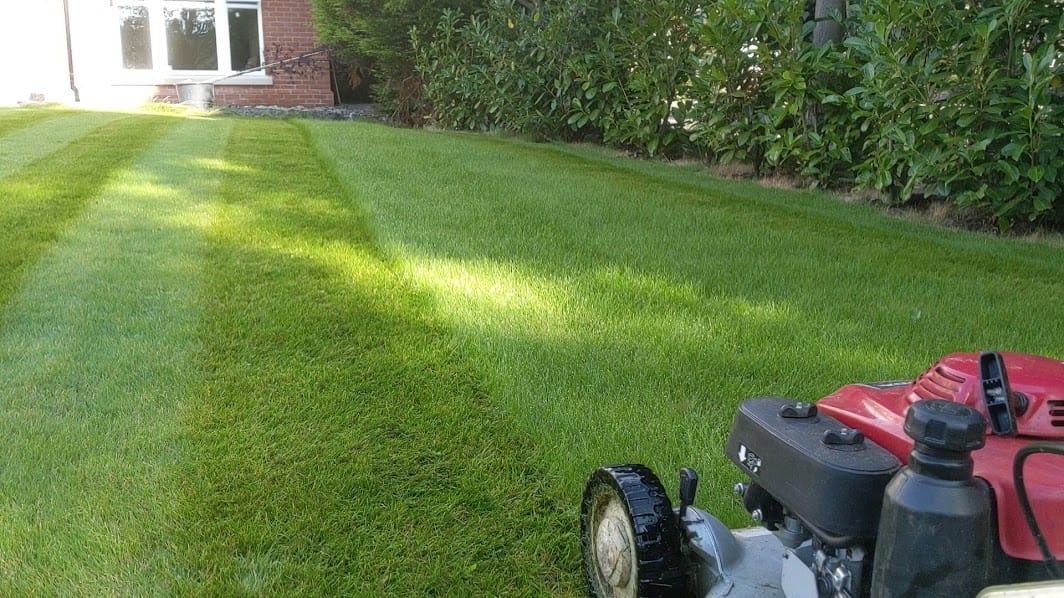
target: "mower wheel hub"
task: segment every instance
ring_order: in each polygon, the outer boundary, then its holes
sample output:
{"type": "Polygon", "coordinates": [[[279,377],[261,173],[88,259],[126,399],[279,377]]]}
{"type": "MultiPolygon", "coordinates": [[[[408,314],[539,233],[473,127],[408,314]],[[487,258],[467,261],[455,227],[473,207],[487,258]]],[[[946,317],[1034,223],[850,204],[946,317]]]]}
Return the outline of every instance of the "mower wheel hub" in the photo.
{"type": "Polygon", "coordinates": [[[610,501],[600,519],[595,535],[595,554],[602,577],[614,588],[627,588],[632,577],[633,561],[633,543],[631,527],[623,507],[616,501],[610,501]]]}

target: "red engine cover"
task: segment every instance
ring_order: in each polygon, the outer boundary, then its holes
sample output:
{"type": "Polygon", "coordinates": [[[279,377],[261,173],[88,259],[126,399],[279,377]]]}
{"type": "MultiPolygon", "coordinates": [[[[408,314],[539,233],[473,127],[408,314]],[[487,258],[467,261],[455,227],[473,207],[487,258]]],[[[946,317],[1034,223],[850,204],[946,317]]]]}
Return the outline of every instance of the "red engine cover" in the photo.
{"type": "MultiPolygon", "coordinates": [[[[1000,540],[1004,552],[1013,557],[1030,560],[1042,560],[1042,555],[1027,525],[1018,500],[1012,474],[1014,456],[1023,447],[1037,440],[1064,440],[1064,362],[1026,354],[1002,353],[1012,390],[1028,397],[1029,406],[1022,416],[1017,417],[1018,436],[1012,437],[993,436],[988,428],[986,447],[973,452],[974,474],[990,483],[996,497],[1000,540]]],[[[963,403],[985,414],[977,353],[954,353],[943,358],[912,382],[879,384],[854,384],[845,386],[817,402],[819,410],[858,430],[906,462],[914,443],[902,429],[906,412],[912,402],[929,399],[944,399],[963,403]]],[[[1057,559],[1064,559],[1064,518],[1056,518],[1064,509],[1064,457],[1036,453],[1028,458],[1024,470],[1024,480],[1036,517],[1049,546],[1057,559]]]]}

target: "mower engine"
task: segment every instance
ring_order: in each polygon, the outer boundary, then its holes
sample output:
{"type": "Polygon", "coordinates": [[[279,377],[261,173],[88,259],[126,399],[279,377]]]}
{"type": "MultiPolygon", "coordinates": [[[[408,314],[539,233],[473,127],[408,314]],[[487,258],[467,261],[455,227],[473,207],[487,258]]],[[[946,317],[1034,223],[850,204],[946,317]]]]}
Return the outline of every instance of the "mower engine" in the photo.
{"type": "Polygon", "coordinates": [[[758,527],[731,531],[713,516],[693,506],[698,478],[690,468],[680,471],[679,507],[674,510],[658,478],[644,466],[626,465],[598,468],[588,480],[582,507],[581,535],[588,586],[593,596],[697,596],[827,598],[994,595],[995,587],[1023,584],[1023,593],[1000,595],[1064,596],[1060,559],[1064,553],[1064,485],[1064,375],[1064,363],[1033,355],[988,353],[947,355],[914,381],[847,385],[814,404],[779,398],[752,398],[739,405],[725,453],[748,478],[734,487],[758,527]]]}

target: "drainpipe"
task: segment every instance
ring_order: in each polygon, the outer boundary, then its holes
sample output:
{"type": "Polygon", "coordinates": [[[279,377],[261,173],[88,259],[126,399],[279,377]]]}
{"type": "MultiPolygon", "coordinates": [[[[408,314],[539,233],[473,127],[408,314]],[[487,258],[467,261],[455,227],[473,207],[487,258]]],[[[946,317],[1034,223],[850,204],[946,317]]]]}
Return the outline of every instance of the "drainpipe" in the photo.
{"type": "Polygon", "coordinates": [[[75,81],[72,45],[71,38],[71,31],[69,11],[69,0],[63,0],[64,18],[68,67],[69,80],[70,88],[73,92],[75,102],[80,102],[80,94],[75,81]]]}

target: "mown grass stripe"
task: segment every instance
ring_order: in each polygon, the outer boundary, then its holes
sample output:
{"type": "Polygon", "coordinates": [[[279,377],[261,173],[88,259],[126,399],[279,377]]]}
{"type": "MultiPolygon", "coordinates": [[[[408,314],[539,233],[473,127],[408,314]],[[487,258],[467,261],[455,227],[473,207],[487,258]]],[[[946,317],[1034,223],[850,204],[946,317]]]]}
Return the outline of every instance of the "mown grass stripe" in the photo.
{"type": "MultiPolygon", "coordinates": [[[[208,203],[223,173],[218,159],[229,124],[186,120],[144,152],[130,169],[117,173],[92,204],[31,271],[4,313],[0,349],[0,433],[6,448],[0,455],[0,586],[10,595],[155,595],[168,592],[177,573],[172,557],[174,475],[181,452],[177,413],[195,373],[190,360],[200,309],[202,251],[208,203]]],[[[120,124],[129,135],[112,134],[111,140],[143,145],[162,132],[158,121],[135,117],[120,124]]]]}
{"type": "Polygon", "coordinates": [[[128,165],[178,120],[173,118],[159,117],[125,117],[96,128],[61,149],[25,166],[10,176],[0,179],[0,236],[4,241],[4,250],[0,254],[0,309],[6,303],[26,270],[46,251],[65,228],[85,207],[116,170],[128,165]]]}
{"type": "Polygon", "coordinates": [[[97,127],[121,117],[116,113],[94,112],[73,112],[66,114],[61,118],[52,118],[34,122],[9,134],[0,140],[0,178],[7,176],[27,164],[54,152],[97,127]]]}
{"type": "Polygon", "coordinates": [[[40,122],[70,115],[71,111],[60,108],[49,107],[45,108],[0,108],[0,145],[6,142],[1,138],[12,131],[40,122]]]}
{"type": "Polygon", "coordinates": [[[231,137],[226,158],[230,174],[223,187],[224,205],[212,229],[209,259],[211,293],[202,334],[205,383],[188,415],[190,493],[181,500],[187,514],[190,581],[181,591],[193,594],[450,595],[557,595],[576,586],[576,554],[566,545],[573,523],[559,515],[546,475],[530,462],[528,446],[485,395],[446,335],[425,318],[424,305],[410,294],[377,253],[361,209],[349,203],[331,171],[323,167],[296,125],[273,121],[239,121],[231,137]]]}

